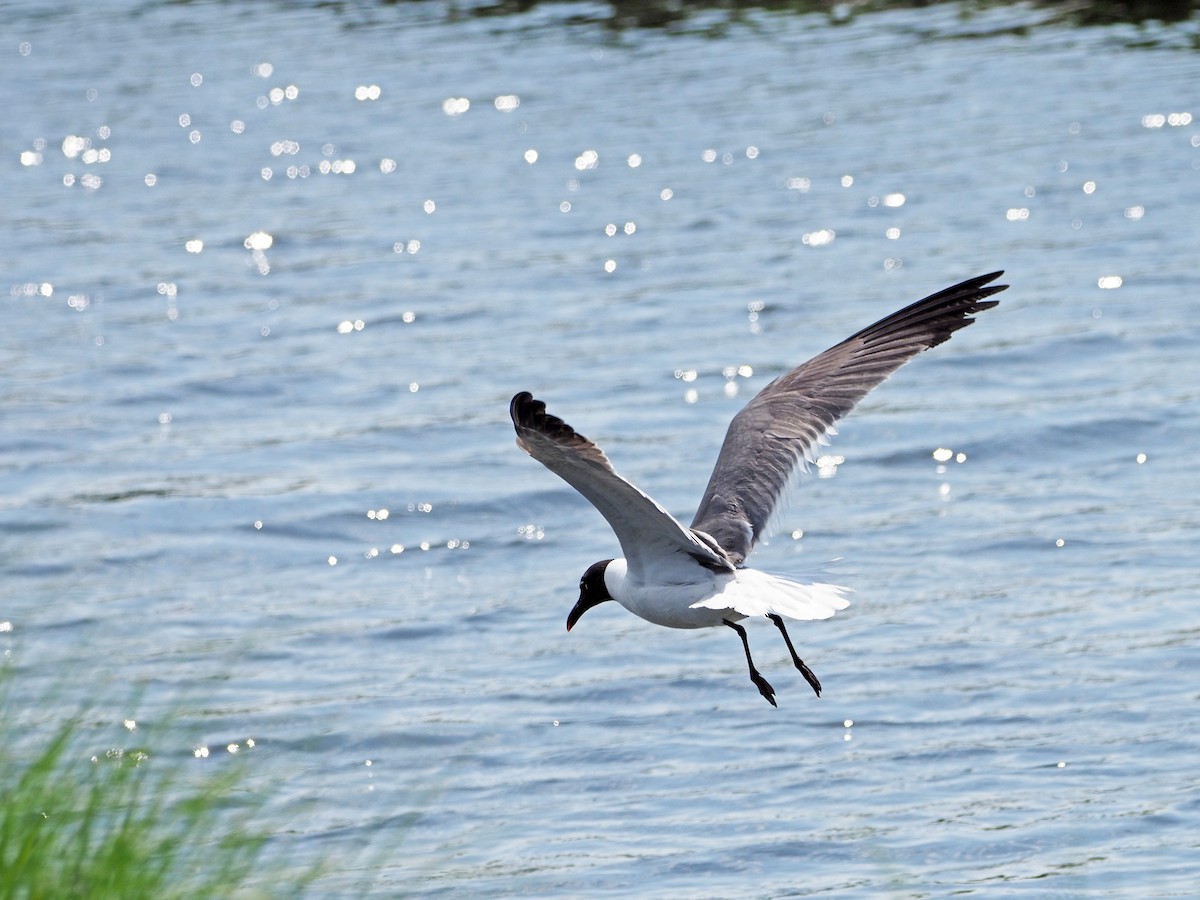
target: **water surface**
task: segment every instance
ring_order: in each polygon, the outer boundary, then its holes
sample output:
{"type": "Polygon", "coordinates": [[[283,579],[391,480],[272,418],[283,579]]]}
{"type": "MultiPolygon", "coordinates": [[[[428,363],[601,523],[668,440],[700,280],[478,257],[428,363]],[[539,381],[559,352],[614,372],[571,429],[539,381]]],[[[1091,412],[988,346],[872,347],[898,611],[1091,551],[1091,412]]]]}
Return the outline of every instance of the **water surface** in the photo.
{"type": "Polygon", "coordinates": [[[0,645],[13,670],[7,726],[33,740],[66,711],[91,704],[98,748],[131,739],[120,723],[179,711],[171,752],[216,770],[235,745],[271,796],[263,815],[283,847],[334,861],[323,894],[469,896],[1189,896],[1196,878],[1197,444],[1196,206],[1200,153],[1195,52],[1139,44],[1134,28],[1025,30],[1024,6],[961,18],[956,7],[887,12],[832,27],[824,17],[755,13],[722,32],[605,31],[548,6],[514,17],[450,20],[429,4],[340,7],[202,3],[55,9],[15,5],[1,62],[5,325],[0,343],[0,645]],[[844,460],[805,481],[755,564],[786,573],[842,558],[833,573],[857,592],[844,615],[791,630],[826,691],[814,699],[769,624],[750,628],[758,664],[780,693],[775,711],[752,688],[735,635],[658,630],[613,607],[596,609],[569,635],[562,629],[580,572],[616,544],[589,506],[513,446],[507,398],[527,388],[606,449],[619,470],[689,519],[731,416],[767,380],[892,310],[959,279],[1006,268],[1002,305],[872,393],[829,450],[844,460]]]}

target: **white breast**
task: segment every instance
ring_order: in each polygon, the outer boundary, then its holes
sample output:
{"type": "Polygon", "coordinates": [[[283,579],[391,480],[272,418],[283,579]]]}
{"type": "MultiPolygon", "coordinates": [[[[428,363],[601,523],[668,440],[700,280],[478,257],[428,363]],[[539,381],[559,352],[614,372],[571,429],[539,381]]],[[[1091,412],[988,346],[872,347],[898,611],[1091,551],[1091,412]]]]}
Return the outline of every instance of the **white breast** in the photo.
{"type": "Polygon", "coordinates": [[[745,617],[730,609],[699,608],[694,605],[721,592],[726,585],[734,580],[734,574],[712,572],[697,565],[690,558],[677,567],[656,569],[654,580],[629,576],[626,559],[613,559],[605,569],[605,584],[610,596],[635,615],[660,626],[679,628],[699,628],[720,625],[723,619],[738,620],[745,617]]]}

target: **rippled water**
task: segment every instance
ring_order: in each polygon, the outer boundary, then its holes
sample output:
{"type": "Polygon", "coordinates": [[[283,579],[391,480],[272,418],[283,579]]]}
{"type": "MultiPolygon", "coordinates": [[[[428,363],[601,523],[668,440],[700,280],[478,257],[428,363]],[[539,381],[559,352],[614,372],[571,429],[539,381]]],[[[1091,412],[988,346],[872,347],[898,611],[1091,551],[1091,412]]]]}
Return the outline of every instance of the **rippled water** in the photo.
{"type": "Polygon", "coordinates": [[[1197,525],[1197,296],[1200,58],[1129,28],[1021,28],[1039,14],[1022,6],[961,19],[955,6],[876,14],[834,28],[824,18],[756,13],[723,31],[606,32],[553,5],[519,16],[449,21],[440,5],[314,6],[264,4],[114,4],[107,12],[11,4],[1,53],[4,327],[0,341],[0,645],[13,670],[8,726],[34,738],[63,712],[91,702],[100,746],[123,741],[121,721],[178,711],[175,751],[216,768],[236,744],[272,792],[263,821],[303,856],[333,860],[322,894],[745,896],[1187,896],[1197,878],[1197,525]],[[844,556],[833,572],[857,591],[846,614],[791,630],[826,691],[814,699],[769,624],[750,628],[757,661],[780,693],[777,711],[756,695],[734,635],[658,630],[616,608],[595,610],[568,636],[562,627],[581,571],[616,545],[596,513],[513,445],[507,398],[527,388],[606,449],[620,470],[681,516],[691,516],[729,418],[768,379],[890,311],[948,283],[1000,267],[1012,287],[976,325],[908,367],[864,402],[829,451],[845,459],[803,485],[757,565],[785,573],[844,556]]]}

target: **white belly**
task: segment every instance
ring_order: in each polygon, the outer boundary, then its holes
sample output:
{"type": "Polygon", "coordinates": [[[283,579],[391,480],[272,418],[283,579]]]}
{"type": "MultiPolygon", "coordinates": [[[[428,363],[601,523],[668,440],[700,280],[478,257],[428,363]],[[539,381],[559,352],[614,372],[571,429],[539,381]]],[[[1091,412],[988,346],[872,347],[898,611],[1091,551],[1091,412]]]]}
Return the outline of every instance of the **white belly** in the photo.
{"type": "Polygon", "coordinates": [[[693,608],[694,604],[721,592],[725,585],[734,580],[733,574],[711,572],[698,566],[689,566],[686,575],[697,580],[680,583],[650,583],[628,577],[625,560],[618,559],[609,564],[605,572],[605,582],[611,596],[630,612],[657,625],[675,628],[702,628],[720,625],[723,619],[736,621],[745,617],[731,609],[693,608]]]}
{"type": "Polygon", "coordinates": [[[612,560],[605,570],[605,584],[611,597],[635,615],[661,626],[677,628],[700,628],[720,625],[724,620],[737,621],[747,617],[777,614],[800,620],[826,619],[849,605],[845,596],[850,589],[816,580],[800,582],[745,568],[732,573],[715,573],[698,566],[685,565],[661,570],[658,582],[629,576],[625,559],[612,560]]]}

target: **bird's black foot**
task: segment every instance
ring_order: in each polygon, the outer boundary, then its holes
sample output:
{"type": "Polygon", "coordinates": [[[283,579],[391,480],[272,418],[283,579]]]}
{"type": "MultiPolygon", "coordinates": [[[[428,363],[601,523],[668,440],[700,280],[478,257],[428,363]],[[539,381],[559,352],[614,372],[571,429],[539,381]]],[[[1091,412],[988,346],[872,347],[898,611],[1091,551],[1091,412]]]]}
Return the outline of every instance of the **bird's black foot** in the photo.
{"type": "Polygon", "coordinates": [[[796,666],[815,693],[817,697],[820,697],[822,688],[820,682],[813,672],[801,661],[795,659],[796,666]]]}
{"type": "Polygon", "coordinates": [[[768,618],[775,624],[783,636],[795,667],[799,670],[819,698],[821,693],[821,684],[815,674],[799,657],[785,628],[782,618],[776,614],[768,614],[768,618]]]}
{"type": "Polygon", "coordinates": [[[754,666],[748,644],[748,639],[744,628],[728,619],[722,619],[723,623],[737,632],[743,644],[749,670],[750,678],[764,698],[774,707],[778,707],[774,697],[775,692],[773,688],[754,666]]]}
{"type": "Polygon", "coordinates": [[[750,675],[752,681],[756,686],[762,695],[772,706],[777,708],[777,703],[774,696],[774,689],[770,684],[760,673],[755,670],[751,670],[750,675]]]}

